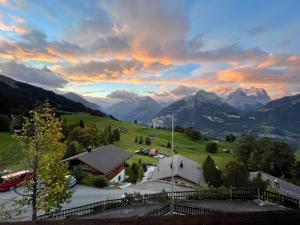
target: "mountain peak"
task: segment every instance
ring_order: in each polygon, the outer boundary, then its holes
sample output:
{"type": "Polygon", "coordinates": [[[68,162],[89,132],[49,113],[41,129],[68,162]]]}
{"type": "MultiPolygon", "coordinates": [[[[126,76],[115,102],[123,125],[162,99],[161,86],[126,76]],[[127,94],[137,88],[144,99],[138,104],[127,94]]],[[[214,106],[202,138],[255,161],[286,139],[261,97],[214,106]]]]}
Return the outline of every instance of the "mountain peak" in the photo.
{"type": "Polygon", "coordinates": [[[238,109],[245,111],[250,111],[258,108],[261,107],[271,101],[270,97],[264,89],[260,88],[250,87],[252,88],[239,88],[234,91],[230,94],[228,95],[227,100],[226,98],[227,103],[238,109]]]}

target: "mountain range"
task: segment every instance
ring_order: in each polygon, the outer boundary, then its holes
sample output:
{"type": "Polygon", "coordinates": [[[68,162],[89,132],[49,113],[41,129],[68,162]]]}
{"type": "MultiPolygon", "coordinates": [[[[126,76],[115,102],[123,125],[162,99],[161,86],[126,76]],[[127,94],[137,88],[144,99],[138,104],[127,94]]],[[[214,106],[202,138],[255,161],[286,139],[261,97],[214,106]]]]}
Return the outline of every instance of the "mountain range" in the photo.
{"type": "Polygon", "coordinates": [[[47,100],[57,111],[72,112],[86,112],[101,116],[108,116],[101,111],[89,108],[81,103],[73,101],[61,95],[59,95],[51,91],[45,90],[41,88],[25,83],[17,81],[2,75],[0,75],[0,114],[4,114],[8,115],[13,114],[23,114],[37,105],[43,103],[47,100]]]}
{"type": "Polygon", "coordinates": [[[107,112],[118,119],[132,122],[136,120],[139,124],[152,125],[155,127],[169,127],[171,122],[172,115],[174,115],[176,125],[191,126],[213,137],[224,137],[225,134],[230,132],[238,134],[249,133],[260,135],[267,135],[278,138],[287,138],[289,142],[297,140],[300,136],[300,95],[289,96],[271,101],[270,98],[265,90],[256,88],[244,89],[240,88],[230,93],[226,96],[221,97],[214,93],[200,90],[193,95],[182,98],[164,107],[152,98],[148,97],[139,97],[125,100],[108,107],[105,114],[98,105],[85,100],[84,97],[74,93],[69,93],[62,95],[31,85],[0,75],[0,114],[22,114],[38,104],[47,101],[59,111],[70,112],[86,112],[102,116],[107,116],[107,112]]]}
{"type": "Polygon", "coordinates": [[[122,101],[106,109],[106,113],[107,112],[114,116],[118,119],[131,122],[136,121],[140,124],[149,124],[149,123],[154,116],[162,110],[162,106],[157,102],[151,98],[147,96],[145,97],[141,97],[133,99],[128,99],[124,101],[122,101]]]}

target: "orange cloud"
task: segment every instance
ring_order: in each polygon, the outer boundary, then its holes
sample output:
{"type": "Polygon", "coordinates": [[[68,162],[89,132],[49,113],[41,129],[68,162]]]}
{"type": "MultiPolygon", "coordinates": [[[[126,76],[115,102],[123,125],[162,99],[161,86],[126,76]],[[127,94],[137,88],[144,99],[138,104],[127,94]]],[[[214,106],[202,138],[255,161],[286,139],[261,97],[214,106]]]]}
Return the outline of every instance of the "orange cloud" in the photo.
{"type": "Polygon", "coordinates": [[[29,32],[29,30],[21,26],[17,25],[6,25],[0,18],[0,30],[10,32],[25,33],[29,32]]]}

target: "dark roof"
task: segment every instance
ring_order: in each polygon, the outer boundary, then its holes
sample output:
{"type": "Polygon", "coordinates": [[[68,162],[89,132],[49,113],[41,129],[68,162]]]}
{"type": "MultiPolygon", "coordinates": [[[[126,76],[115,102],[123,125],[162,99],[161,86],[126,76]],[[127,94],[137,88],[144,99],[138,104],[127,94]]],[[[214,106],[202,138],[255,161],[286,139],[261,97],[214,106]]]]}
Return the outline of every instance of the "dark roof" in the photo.
{"type": "Polygon", "coordinates": [[[123,163],[131,157],[129,153],[122,149],[116,146],[112,145],[107,145],[92,150],[91,152],[85,152],[68,158],[63,160],[64,161],[80,160],[82,162],[90,166],[100,172],[104,174],[107,174],[118,166],[123,163]]]}
{"type": "MultiPolygon", "coordinates": [[[[200,167],[198,163],[194,161],[184,157],[180,155],[174,155],[173,162],[174,169],[173,172],[174,176],[178,176],[196,184],[206,184],[206,182],[204,176],[200,167]],[[182,162],[182,167],[180,166],[181,164],[182,162]]],[[[152,174],[152,179],[159,179],[157,180],[169,178],[172,176],[172,170],[171,166],[172,158],[171,156],[159,160],[159,162],[152,174]]]]}

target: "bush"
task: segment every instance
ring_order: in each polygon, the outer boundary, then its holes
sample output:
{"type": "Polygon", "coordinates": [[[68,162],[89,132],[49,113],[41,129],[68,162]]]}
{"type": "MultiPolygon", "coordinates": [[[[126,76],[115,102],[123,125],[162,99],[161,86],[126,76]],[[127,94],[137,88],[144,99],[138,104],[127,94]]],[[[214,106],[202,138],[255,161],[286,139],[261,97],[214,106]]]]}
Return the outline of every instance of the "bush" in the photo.
{"type": "Polygon", "coordinates": [[[208,142],[210,143],[207,143],[206,147],[206,151],[210,153],[216,153],[218,149],[218,147],[217,143],[213,142],[208,142]]]}
{"type": "Polygon", "coordinates": [[[108,182],[105,176],[99,175],[97,176],[96,177],[94,181],[94,185],[97,187],[102,188],[108,186],[108,182]]]}
{"type": "Polygon", "coordinates": [[[0,114],[0,131],[9,131],[10,124],[9,119],[7,115],[4,115],[0,114]]]}
{"type": "Polygon", "coordinates": [[[76,178],[78,182],[80,182],[84,175],[84,173],[81,167],[79,166],[74,166],[71,172],[71,175],[75,177],[76,178]]]}
{"type": "Polygon", "coordinates": [[[219,171],[216,167],[214,160],[208,155],[203,164],[203,173],[206,180],[209,185],[217,187],[222,185],[222,176],[221,171],[219,171]]]}

